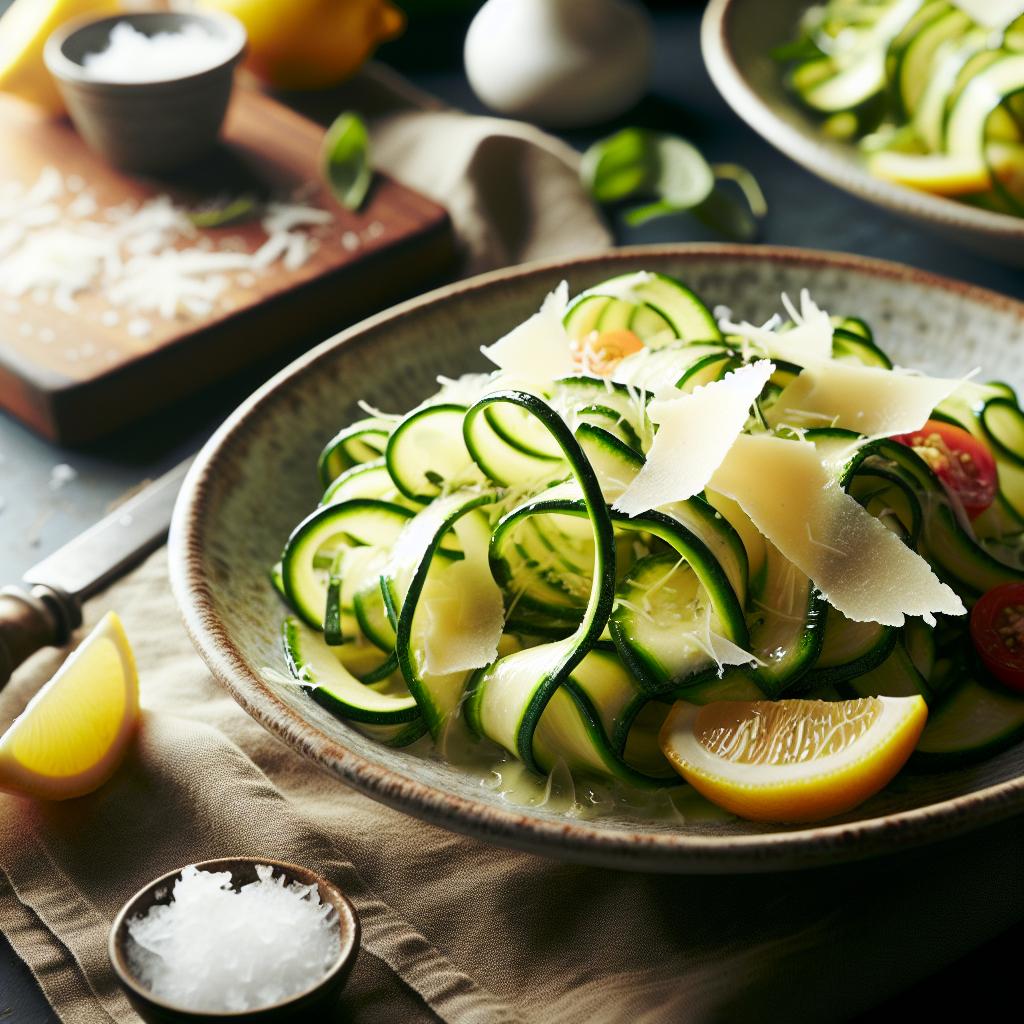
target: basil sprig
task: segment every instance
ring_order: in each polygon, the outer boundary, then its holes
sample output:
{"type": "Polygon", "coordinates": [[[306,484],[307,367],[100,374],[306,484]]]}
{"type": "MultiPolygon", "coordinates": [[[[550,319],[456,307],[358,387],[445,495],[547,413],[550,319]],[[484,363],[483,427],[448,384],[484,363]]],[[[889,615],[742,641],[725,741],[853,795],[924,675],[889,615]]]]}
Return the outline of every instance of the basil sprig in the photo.
{"type": "Polygon", "coordinates": [[[349,210],[358,211],[365,199],[373,178],[368,131],[362,119],[356,113],[346,112],[337,117],[325,134],[321,148],[321,166],[324,177],[335,198],[349,210]]]}
{"type": "Polygon", "coordinates": [[[758,222],[767,212],[764,196],[752,174],[738,164],[709,164],[697,148],[680,136],[638,128],[626,128],[593,144],[582,156],[581,178],[592,197],[601,204],[609,205],[641,200],[648,200],[626,210],[624,220],[633,227],[659,217],[689,212],[721,234],[740,240],[751,240],[758,235],[758,222]],[[742,202],[725,190],[719,183],[729,181],[738,188],[742,202]]]}

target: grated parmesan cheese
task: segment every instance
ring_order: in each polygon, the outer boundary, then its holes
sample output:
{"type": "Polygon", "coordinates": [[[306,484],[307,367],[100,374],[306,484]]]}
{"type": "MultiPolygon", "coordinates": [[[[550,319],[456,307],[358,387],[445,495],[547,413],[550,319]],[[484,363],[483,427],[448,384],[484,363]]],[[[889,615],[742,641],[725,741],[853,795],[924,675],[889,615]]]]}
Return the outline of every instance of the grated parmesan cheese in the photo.
{"type": "Polygon", "coordinates": [[[293,273],[308,263],[321,244],[311,233],[327,230],[336,223],[333,213],[305,202],[268,201],[260,220],[267,239],[252,253],[242,237],[199,233],[186,210],[166,195],[157,195],[141,203],[128,202],[102,209],[83,179],[72,175],[65,179],[56,167],[45,167],[31,185],[12,180],[0,183],[0,293],[5,295],[3,311],[15,317],[20,311],[19,298],[71,315],[79,313],[79,297],[98,294],[107,308],[89,314],[110,329],[125,322],[132,337],[148,337],[152,331],[152,321],[139,317],[123,321],[120,308],[169,320],[208,317],[229,308],[228,293],[233,286],[254,288],[260,276],[278,265],[293,273]]]}

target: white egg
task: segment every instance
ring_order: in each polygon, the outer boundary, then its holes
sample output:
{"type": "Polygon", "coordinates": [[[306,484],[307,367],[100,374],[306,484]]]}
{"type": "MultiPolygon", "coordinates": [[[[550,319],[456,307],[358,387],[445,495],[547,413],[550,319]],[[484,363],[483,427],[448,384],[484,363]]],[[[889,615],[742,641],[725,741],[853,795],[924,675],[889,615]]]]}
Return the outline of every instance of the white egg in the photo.
{"type": "Polygon", "coordinates": [[[500,113],[554,127],[577,127],[607,121],[633,106],[647,88],[652,50],[651,26],[647,14],[631,0],[488,0],[473,19],[465,43],[465,66],[471,86],[482,103],[500,113]]]}

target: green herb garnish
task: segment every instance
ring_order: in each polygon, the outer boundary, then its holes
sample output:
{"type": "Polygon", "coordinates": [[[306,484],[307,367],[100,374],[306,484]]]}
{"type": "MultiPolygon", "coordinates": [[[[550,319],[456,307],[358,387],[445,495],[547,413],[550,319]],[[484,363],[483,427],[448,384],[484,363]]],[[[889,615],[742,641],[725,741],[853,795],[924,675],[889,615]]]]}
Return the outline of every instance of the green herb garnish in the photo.
{"type": "Polygon", "coordinates": [[[221,205],[213,205],[202,207],[187,213],[188,220],[196,227],[201,228],[217,228],[249,219],[256,214],[259,204],[254,196],[242,196],[229,201],[221,205]]]}
{"type": "Polygon", "coordinates": [[[358,211],[365,199],[373,178],[368,131],[362,119],[355,113],[347,112],[340,115],[326,132],[321,148],[321,166],[324,177],[337,201],[350,210],[358,211]]]}
{"type": "Polygon", "coordinates": [[[625,222],[634,226],[663,216],[689,212],[719,232],[733,238],[749,240],[757,235],[757,222],[767,211],[764,196],[751,173],[737,164],[709,164],[697,148],[679,136],[637,128],[626,128],[594,144],[584,153],[581,164],[581,177],[585,186],[596,201],[605,205],[645,199],[649,201],[629,209],[624,214],[625,222]],[[738,186],[744,206],[717,185],[719,180],[728,180],[738,186]]]}

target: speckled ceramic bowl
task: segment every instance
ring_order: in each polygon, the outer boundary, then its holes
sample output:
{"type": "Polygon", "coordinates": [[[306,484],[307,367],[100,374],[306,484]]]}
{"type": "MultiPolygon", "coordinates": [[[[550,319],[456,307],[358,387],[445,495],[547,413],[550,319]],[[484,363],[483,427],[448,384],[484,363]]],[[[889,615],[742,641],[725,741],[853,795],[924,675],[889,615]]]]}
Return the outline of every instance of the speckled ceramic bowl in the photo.
{"type": "Polygon", "coordinates": [[[316,887],[322,903],[334,906],[340,942],[338,957],[313,986],[272,1005],[249,1011],[201,1011],[184,1009],[154,995],[134,973],[129,948],[129,922],[156,906],[170,903],[175,883],[184,869],[171,871],[148,883],[123,906],[113,922],[108,939],[108,955],[116,976],[130,1002],[142,1019],[150,1024],[295,1024],[316,1019],[332,1019],[340,993],[350,974],[359,952],[361,928],[356,910],[339,888],[309,868],[277,860],[242,858],[221,858],[199,862],[194,866],[205,872],[230,872],[232,888],[236,890],[257,880],[257,865],[266,865],[287,882],[316,887]]]}
{"type": "Polygon", "coordinates": [[[777,149],[812,172],[843,189],[1003,263],[1024,267],[1024,219],[972,207],[963,203],[881,180],[868,173],[854,145],[827,139],[783,87],[782,67],[770,55],[777,46],[792,38],[800,15],[811,4],[808,0],[710,0],[703,19],[701,39],[703,57],[714,83],[736,113],[777,149]]]}
{"type": "Polygon", "coordinates": [[[204,155],[216,142],[232,93],[234,68],[244,53],[247,38],[244,26],[233,16],[217,11],[198,12],[128,12],[101,18],[84,17],[64,24],[49,37],[44,52],[46,66],[55,79],[73,122],[85,142],[115,166],[131,172],[153,173],[170,171],[204,155]],[[146,36],[179,32],[191,25],[200,27],[217,42],[218,56],[205,68],[178,77],[140,82],[108,81],[85,70],[85,56],[106,50],[114,26],[124,21],[146,36]]]}
{"type": "Polygon", "coordinates": [[[183,487],[170,534],[172,585],[193,642],[215,675],[251,715],[313,761],[376,799],[448,828],[552,856],[623,868],[695,872],[778,870],[869,856],[940,840],[1024,810],[1024,743],[968,770],[930,775],[903,774],[887,789],[847,817],[813,828],[772,828],[738,821],[673,824],[611,817],[584,821],[539,808],[514,807],[483,786],[480,777],[407,750],[389,750],[337,720],[296,687],[260,671],[265,667],[287,672],[278,639],[283,609],[266,576],[290,530],[319,500],[315,466],[322,444],[358,414],[358,398],[385,409],[406,410],[435,389],[435,376],[486,367],[479,349],[534,312],[543,296],[565,277],[573,293],[615,274],[650,268],[683,278],[709,302],[729,304],[736,315],[759,323],[779,308],[779,293],[807,287],[824,307],[866,318],[897,362],[948,374],[982,365],[986,374],[1024,385],[1024,305],[989,292],[901,266],[851,256],[767,247],[684,245],[615,251],[584,259],[500,271],[441,289],[369,319],[312,350],[260,389],[234,413],[200,453],[183,487]]]}

